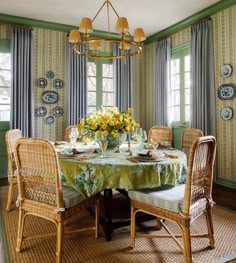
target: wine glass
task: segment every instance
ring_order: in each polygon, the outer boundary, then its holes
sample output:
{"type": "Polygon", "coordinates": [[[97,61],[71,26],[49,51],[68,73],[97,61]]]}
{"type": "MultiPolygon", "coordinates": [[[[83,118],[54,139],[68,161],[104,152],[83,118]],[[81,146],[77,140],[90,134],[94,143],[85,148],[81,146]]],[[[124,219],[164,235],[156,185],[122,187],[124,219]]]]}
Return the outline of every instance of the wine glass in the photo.
{"type": "Polygon", "coordinates": [[[135,131],[136,133],[137,142],[140,143],[142,142],[142,138],[143,134],[142,128],[139,127],[138,129],[137,127],[135,131]]]}
{"type": "Polygon", "coordinates": [[[71,128],[71,131],[69,136],[70,140],[70,142],[72,145],[76,144],[77,140],[77,139],[79,135],[78,129],[76,127],[72,127],[74,128],[71,128]]]}
{"type": "Polygon", "coordinates": [[[101,152],[100,158],[104,158],[106,157],[105,153],[107,149],[108,143],[107,136],[102,133],[97,133],[95,136],[96,140],[99,145],[101,152]]]}
{"type": "Polygon", "coordinates": [[[159,143],[156,139],[152,138],[150,139],[150,143],[151,143],[154,150],[155,151],[156,151],[159,145],[159,143]]]}

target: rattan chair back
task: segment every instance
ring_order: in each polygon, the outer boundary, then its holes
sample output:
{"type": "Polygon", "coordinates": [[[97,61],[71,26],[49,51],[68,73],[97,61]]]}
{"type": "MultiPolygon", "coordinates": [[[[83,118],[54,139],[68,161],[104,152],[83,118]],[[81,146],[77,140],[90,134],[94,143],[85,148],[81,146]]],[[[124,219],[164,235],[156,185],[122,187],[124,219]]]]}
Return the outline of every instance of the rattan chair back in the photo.
{"type": "Polygon", "coordinates": [[[16,140],[23,137],[22,134],[21,130],[17,129],[7,130],[5,137],[7,153],[8,161],[8,181],[9,183],[8,196],[6,208],[7,211],[10,211],[13,198],[14,191],[17,187],[16,167],[15,163],[14,154],[14,147],[16,140]]]}
{"type": "Polygon", "coordinates": [[[150,128],[148,135],[148,142],[150,142],[151,138],[157,140],[159,142],[167,142],[171,144],[172,146],[172,129],[170,127],[164,126],[154,126],[150,128]]]}
{"type": "Polygon", "coordinates": [[[21,245],[23,240],[34,238],[44,238],[53,234],[39,234],[41,235],[31,237],[23,235],[25,220],[26,215],[32,215],[46,219],[55,223],[57,229],[56,232],[56,263],[62,262],[62,251],[64,232],[65,223],[69,224],[68,221],[74,216],[78,216],[79,211],[92,206],[95,206],[95,220],[94,225],[68,231],[66,233],[71,233],[91,230],[95,230],[95,237],[98,237],[99,225],[99,205],[100,195],[99,193],[90,197],[86,198],[82,196],[74,190],[67,187],[62,188],[60,177],[59,163],[56,151],[52,144],[49,141],[41,139],[26,138],[18,139],[15,145],[14,152],[18,174],[18,181],[19,195],[18,199],[19,207],[19,218],[17,238],[16,251],[21,252],[21,245]],[[67,191],[67,201],[73,200],[73,202],[66,206],[64,203],[67,191]],[[72,198],[76,196],[76,200],[72,198]]]}
{"type": "Polygon", "coordinates": [[[182,137],[182,143],[181,148],[185,153],[189,153],[190,149],[191,148],[192,144],[196,138],[201,137],[203,136],[203,132],[199,129],[190,128],[186,128],[183,132],[182,137]]]}
{"type": "Polygon", "coordinates": [[[71,126],[67,126],[65,129],[64,134],[64,139],[65,141],[69,141],[70,138],[69,137],[70,133],[72,128],[76,128],[78,126],[74,125],[69,125],[71,126]]]}
{"type": "Polygon", "coordinates": [[[15,149],[16,161],[18,169],[19,196],[20,200],[27,199],[49,204],[59,208],[63,206],[63,201],[61,189],[60,175],[57,154],[52,144],[45,140],[33,139],[34,138],[28,139],[25,138],[17,141],[15,149]]]}
{"type": "Polygon", "coordinates": [[[202,209],[205,209],[207,203],[211,204],[212,202],[213,169],[214,165],[216,150],[216,139],[212,136],[207,136],[203,137],[200,137],[195,140],[192,145],[190,151],[188,163],[187,178],[186,177],[185,193],[183,205],[183,213],[188,215],[195,216],[202,212],[202,209]]]}

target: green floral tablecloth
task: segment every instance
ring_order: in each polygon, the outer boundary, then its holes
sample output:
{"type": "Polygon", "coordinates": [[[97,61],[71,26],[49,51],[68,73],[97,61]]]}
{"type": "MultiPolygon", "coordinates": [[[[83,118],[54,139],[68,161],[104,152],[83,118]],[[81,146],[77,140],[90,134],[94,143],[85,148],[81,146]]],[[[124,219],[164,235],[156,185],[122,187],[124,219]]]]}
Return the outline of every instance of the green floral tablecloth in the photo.
{"type": "Polygon", "coordinates": [[[178,156],[178,158],[168,158],[160,162],[144,162],[134,163],[118,153],[110,153],[107,158],[102,159],[98,157],[94,157],[90,159],[80,161],[73,159],[59,159],[61,171],[61,176],[62,184],[66,186],[72,187],[83,195],[88,197],[105,189],[119,188],[120,189],[129,189],[152,188],[167,184],[171,185],[175,185],[178,183],[184,183],[186,175],[186,156],[183,152],[176,150],[172,151],[168,151],[168,154],[172,154],[178,156]]]}

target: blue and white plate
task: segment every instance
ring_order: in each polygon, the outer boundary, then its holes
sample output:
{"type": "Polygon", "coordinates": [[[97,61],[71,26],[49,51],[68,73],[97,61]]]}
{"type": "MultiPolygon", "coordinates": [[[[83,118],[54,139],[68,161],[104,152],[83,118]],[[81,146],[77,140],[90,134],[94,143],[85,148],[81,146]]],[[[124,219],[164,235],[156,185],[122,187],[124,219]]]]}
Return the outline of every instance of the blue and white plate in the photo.
{"type": "Polygon", "coordinates": [[[48,71],[47,73],[47,77],[50,78],[54,78],[54,72],[52,71],[48,71]]]}
{"type": "Polygon", "coordinates": [[[59,79],[55,79],[53,82],[53,84],[54,88],[55,88],[59,89],[63,87],[63,81],[59,79]]]}
{"type": "Polygon", "coordinates": [[[64,109],[58,106],[56,107],[54,107],[53,110],[53,115],[56,117],[58,117],[62,115],[64,111],[62,110],[64,109]]]}
{"type": "Polygon", "coordinates": [[[38,79],[37,83],[40,88],[45,88],[47,85],[47,80],[43,78],[39,78],[41,79],[38,79]]]}
{"type": "Polygon", "coordinates": [[[54,122],[54,117],[52,116],[48,116],[46,119],[47,124],[53,124],[54,122]]]}

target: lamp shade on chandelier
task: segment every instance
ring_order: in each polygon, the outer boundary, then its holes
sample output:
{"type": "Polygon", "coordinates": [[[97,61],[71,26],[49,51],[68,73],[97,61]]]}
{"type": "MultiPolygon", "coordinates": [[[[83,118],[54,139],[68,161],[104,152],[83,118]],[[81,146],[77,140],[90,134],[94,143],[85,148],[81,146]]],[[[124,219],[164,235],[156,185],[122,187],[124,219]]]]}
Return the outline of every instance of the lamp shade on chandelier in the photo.
{"type": "Polygon", "coordinates": [[[135,28],[133,36],[129,33],[129,26],[128,21],[126,17],[120,17],[109,0],[105,0],[105,1],[93,19],[86,17],[82,18],[78,30],[71,30],[69,36],[69,42],[73,44],[73,48],[74,52],[78,54],[90,58],[95,59],[109,59],[126,58],[130,56],[141,55],[142,51],[142,45],[144,40],[146,39],[144,31],[142,28],[135,28]],[[93,32],[93,23],[101,11],[106,6],[107,14],[107,25],[108,29],[105,33],[105,37],[92,37],[91,35],[93,32]],[[114,29],[117,34],[111,36],[110,27],[110,9],[114,12],[117,18],[116,24],[114,29]],[[112,54],[112,45],[116,43],[120,50],[119,54],[112,54]]]}

